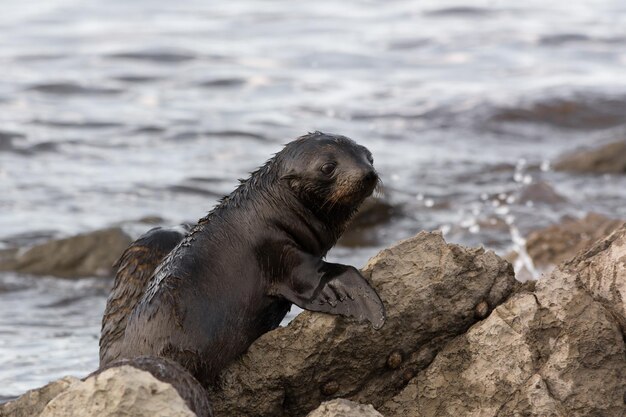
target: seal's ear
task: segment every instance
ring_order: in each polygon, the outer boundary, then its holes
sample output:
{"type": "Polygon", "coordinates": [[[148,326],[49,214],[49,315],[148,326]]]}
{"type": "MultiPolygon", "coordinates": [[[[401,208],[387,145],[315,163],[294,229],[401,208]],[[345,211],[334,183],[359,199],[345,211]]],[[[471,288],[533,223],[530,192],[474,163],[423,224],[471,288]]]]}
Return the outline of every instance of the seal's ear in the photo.
{"type": "Polygon", "coordinates": [[[277,285],[277,293],[293,303],[306,310],[336,314],[355,318],[361,322],[368,320],[374,329],[380,329],[384,324],[386,318],[383,304],[376,292],[355,267],[338,264],[327,263],[317,259],[315,264],[302,263],[291,270],[291,276],[277,285]]]}

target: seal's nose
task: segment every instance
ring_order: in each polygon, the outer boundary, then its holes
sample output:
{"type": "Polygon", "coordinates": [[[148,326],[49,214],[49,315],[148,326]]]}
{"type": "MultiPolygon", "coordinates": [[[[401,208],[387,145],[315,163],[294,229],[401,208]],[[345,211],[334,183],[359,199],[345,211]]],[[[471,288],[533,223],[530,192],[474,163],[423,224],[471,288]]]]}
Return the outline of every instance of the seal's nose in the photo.
{"type": "Polygon", "coordinates": [[[368,183],[374,183],[378,181],[378,176],[376,172],[372,168],[365,173],[365,174],[363,178],[364,181],[368,183]]]}

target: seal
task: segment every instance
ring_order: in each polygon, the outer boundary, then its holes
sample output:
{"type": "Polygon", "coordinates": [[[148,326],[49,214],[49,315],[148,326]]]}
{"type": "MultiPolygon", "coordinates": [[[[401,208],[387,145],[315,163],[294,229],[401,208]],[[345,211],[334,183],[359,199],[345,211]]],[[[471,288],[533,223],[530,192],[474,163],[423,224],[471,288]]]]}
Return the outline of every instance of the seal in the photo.
{"type": "Polygon", "coordinates": [[[264,333],[277,327],[293,303],[306,310],[342,315],[370,322],[374,329],[379,329],[385,322],[385,310],[379,296],[355,267],[326,262],[322,259],[335,243],[362,202],[372,193],[379,181],[370,152],[347,137],[314,132],[303,136],[288,144],[227,196],[194,227],[157,267],[142,297],[128,318],[119,357],[131,359],[140,356],[164,357],[178,362],[205,386],[212,385],[222,369],[246,350],[252,342],[264,333]]]}
{"type": "Polygon", "coordinates": [[[103,316],[100,341],[100,367],[103,367],[119,359],[128,317],[140,300],[144,293],[150,278],[158,265],[165,257],[186,235],[191,228],[190,224],[171,228],[155,227],[133,242],[124,252],[114,266],[117,271],[113,287],[109,295],[103,316]]]}

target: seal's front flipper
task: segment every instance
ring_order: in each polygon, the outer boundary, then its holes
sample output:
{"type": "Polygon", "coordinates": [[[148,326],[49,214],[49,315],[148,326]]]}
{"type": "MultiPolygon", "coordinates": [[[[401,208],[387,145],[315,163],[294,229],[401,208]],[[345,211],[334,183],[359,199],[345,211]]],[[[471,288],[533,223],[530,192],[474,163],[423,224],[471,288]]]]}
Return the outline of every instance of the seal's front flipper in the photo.
{"type": "Polygon", "coordinates": [[[355,318],[359,321],[369,321],[374,329],[380,329],[385,321],[385,309],[378,295],[355,267],[338,264],[327,263],[317,259],[314,266],[309,264],[309,268],[302,264],[292,270],[290,279],[283,281],[278,287],[278,293],[288,300],[306,310],[336,314],[355,318]]]}

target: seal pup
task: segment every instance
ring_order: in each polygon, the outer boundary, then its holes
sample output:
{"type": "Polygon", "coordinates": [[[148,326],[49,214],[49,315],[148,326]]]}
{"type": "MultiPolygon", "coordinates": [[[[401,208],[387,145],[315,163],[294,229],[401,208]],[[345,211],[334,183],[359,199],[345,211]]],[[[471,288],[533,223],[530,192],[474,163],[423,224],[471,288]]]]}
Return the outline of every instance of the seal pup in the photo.
{"type": "Polygon", "coordinates": [[[343,315],[370,322],[376,330],[386,321],[384,307],[378,295],[355,267],[323,261],[329,249],[334,245],[358,207],[374,190],[379,180],[370,151],[346,137],[315,132],[303,136],[288,144],[227,196],[194,227],[157,267],[143,296],[128,319],[119,357],[156,356],[169,358],[179,363],[206,386],[211,385],[224,367],[247,350],[250,344],[264,333],[277,327],[293,303],[306,310],[343,315]]]}

